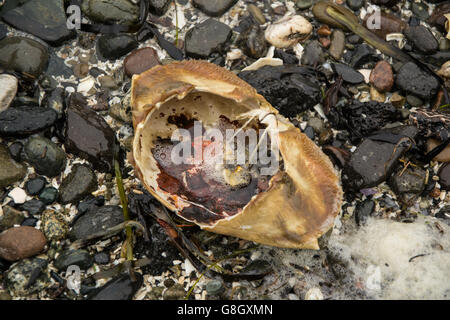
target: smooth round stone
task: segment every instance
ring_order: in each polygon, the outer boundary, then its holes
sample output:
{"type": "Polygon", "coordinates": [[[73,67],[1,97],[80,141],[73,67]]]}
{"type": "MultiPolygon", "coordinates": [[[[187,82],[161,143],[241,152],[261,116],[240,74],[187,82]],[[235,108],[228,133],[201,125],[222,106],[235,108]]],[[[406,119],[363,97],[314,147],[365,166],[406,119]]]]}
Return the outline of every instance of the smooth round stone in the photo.
{"type": "Polygon", "coordinates": [[[24,226],[35,227],[38,221],[38,219],[33,217],[29,217],[22,221],[21,226],[24,226]]]}
{"type": "Polygon", "coordinates": [[[39,195],[39,200],[46,204],[50,204],[56,201],[56,200],[58,196],[58,190],[53,187],[49,187],[42,190],[42,191],[39,195]]]}
{"type": "Polygon", "coordinates": [[[15,204],[23,204],[26,200],[26,196],[27,198],[26,192],[22,189],[18,187],[12,189],[8,194],[8,196],[13,200],[15,204]]]}
{"type": "Polygon", "coordinates": [[[4,111],[8,108],[15,97],[17,92],[18,86],[18,82],[17,78],[11,75],[7,74],[0,74],[0,113],[4,111]]]}
{"type": "Polygon", "coordinates": [[[311,7],[314,2],[313,0],[297,0],[295,3],[296,7],[299,9],[303,10],[308,8],[311,7]]]}
{"type": "Polygon", "coordinates": [[[41,221],[41,225],[40,227],[46,238],[50,241],[56,241],[64,239],[66,237],[69,227],[65,220],[56,212],[52,210],[46,210],[42,215],[41,221]]]}
{"type": "Polygon", "coordinates": [[[0,258],[10,261],[15,261],[34,256],[42,251],[47,242],[45,236],[41,231],[32,227],[22,226],[15,228],[11,228],[0,234],[0,258]]]}
{"type": "Polygon", "coordinates": [[[63,149],[58,146],[50,140],[46,138],[39,136],[31,137],[27,142],[24,147],[25,153],[27,157],[28,162],[36,169],[37,173],[50,177],[58,176],[64,170],[66,163],[66,155],[63,149]]]}
{"type": "Polygon", "coordinates": [[[0,144],[0,188],[3,188],[23,179],[26,174],[26,168],[12,159],[6,146],[0,144]]]}
{"type": "Polygon", "coordinates": [[[54,262],[54,266],[60,271],[66,271],[69,266],[74,265],[79,266],[82,270],[86,270],[93,265],[93,259],[89,252],[85,250],[66,250],[59,255],[54,262]]]}
{"type": "Polygon", "coordinates": [[[46,183],[46,179],[42,177],[38,177],[33,179],[28,180],[25,184],[25,189],[28,195],[32,196],[40,193],[44,187],[46,183]]]}
{"type": "Polygon", "coordinates": [[[100,252],[94,255],[94,261],[96,264],[105,265],[109,263],[110,261],[110,257],[108,253],[104,252],[100,252]]]}
{"type": "Polygon", "coordinates": [[[196,25],[188,31],[185,37],[185,50],[187,55],[194,58],[206,58],[213,53],[222,53],[226,43],[228,42],[232,34],[232,30],[225,24],[213,19],[209,19],[201,23],[196,25]]]}
{"type": "Polygon", "coordinates": [[[29,38],[22,37],[16,36],[18,37],[8,37],[0,41],[0,66],[4,67],[4,68],[16,71],[23,74],[28,74],[34,78],[38,78],[40,74],[44,71],[47,66],[48,60],[48,49],[38,42],[29,38]]]}
{"type": "Polygon", "coordinates": [[[34,35],[52,45],[58,46],[65,41],[73,38],[76,36],[76,32],[67,28],[67,18],[65,12],[63,0],[42,0],[38,1],[29,1],[15,8],[4,13],[2,17],[3,20],[15,28],[34,35]]]}
{"type": "Polygon", "coordinates": [[[45,209],[46,208],[46,204],[43,202],[39,200],[35,199],[30,199],[32,200],[27,201],[23,204],[20,206],[21,210],[27,211],[30,215],[38,215],[42,213],[45,209]]]}
{"type": "Polygon", "coordinates": [[[266,23],[266,20],[260,8],[253,4],[249,4],[247,7],[247,9],[255,20],[261,25],[266,23]]]}
{"type": "Polygon", "coordinates": [[[329,50],[330,55],[336,60],[340,59],[343,53],[345,46],[345,35],[343,31],[339,29],[337,29],[333,31],[331,38],[331,44],[329,50]]]}
{"type": "Polygon", "coordinates": [[[62,204],[73,203],[77,202],[97,189],[97,178],[94,171],[88,166],[83,164],[75,164],[72,168],[71,172],[68,176],[64,178],[62,182],[59,190],[60,194],[60,200],[62,204]]]}
{"type": "Polygon", "coordinates": [[[125,55],[138,47],[138,42],[134,38],[129,35],[125,34],[119,34],[115,35],[113,34],[111,35],[104,35],[100,36],[97,42],[97,52],[101,59],[115,60],[125,55]]]}
{"type": "Polygon", "coordinates": [[[136,24],[139,20],[139,6],[127,0],[83,0],[81,8],[84,13],[92,20],[96,22],[108,24],[116,24],[131,25],[136,24]]]}
{"type": "Polygon", "coordinates": [[[394,83],[394,76],[391,65],[385,61],[379,61],[375,66],[373,70],[371,71],[369,79],[371,84],[380,92],[385,92],[390,91],[394,83]]]}
{"type": "Polygon", "coordinates": [[[413,43],[415,48],[422,52],[422,53],[429,54],[436,52],[439,48],[439,44],[438,42],[430,30],[422,25],[416,26],[411,26],[407,28],[404,32],[409,41],[413,43]]]}
{"type": "Polygon", "coordinates": [[[218,17],[222,15],[227,11],[235,4],[236,4],[238,0],[193,0],[192,2],[193,6],[197,8],[201,11],[210,16],[214,17],[218,17]]]}
{"type": "Polygon", "coordinates": [[[213,296],[218,295],[219,295],[224,292],[224,287],[222,281],[216,280],[212,280],[207,283],[205,288],[208,294],[213,296]]]}
{"type": "Polygon", "coordinates": [[[148,48],[143,48],[136,50],[132,52],[125,58],[124,63],[124,69],[126,74],[130,77],[135,74],[139,74],[155,66],[160,64],[159,58],[155,49],[150,47],[146,47],[148,48]]]}
{"type": "Polygon", "coordinates": [[[360,9],[364,4],[364,0],[346,0],[347,5],[353,10],[356,11],[360,9]]]}
{"type": "Polygon", "coordinates": [[[44,108],[37,106],[21,106],[17,107],[10,107],[5,111],[0,114],[0,135],[11,136],[27,136],[36,133],[52,126],[57,121],[57,113],[53,110],[44,108]]]}

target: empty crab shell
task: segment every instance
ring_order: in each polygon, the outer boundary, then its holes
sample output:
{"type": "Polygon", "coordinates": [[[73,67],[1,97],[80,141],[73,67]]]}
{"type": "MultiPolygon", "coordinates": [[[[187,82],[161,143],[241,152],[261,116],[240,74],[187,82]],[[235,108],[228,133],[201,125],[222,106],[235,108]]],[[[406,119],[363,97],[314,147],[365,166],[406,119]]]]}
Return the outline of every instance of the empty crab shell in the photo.
{"type": "MultiPolygon", "coordinates": [[[[133,109],[133,122],[135,130],[132,153],[129,158],[135,169],[135,173],[149,192],[168,208],[184,219],[195,223],[204,229],[217,233],[234,236],[272,246],[283,247],[319,249],[318,238],[331,228],[341,207],[342,191],[338,175],[329,160],[316,145],[270,105],[256,90],[229,71],[204,61],[184,61],[156,67],[133,77],[131,102],[133,109]],[[218,162],[205,157],[196,161],[181,162],[173,160],[174,148],[181,140],[173,139],[175,130],[182,129],[192,133],[196,120],[201,123],[201,139],[206,131],[215,128],[220,133],[233,128],[234,138],[238,132],[246,133],[250,130],[260,130],[258,146],[276,141],[280,152],[276,154],[277,165],[271,174],[261,175],[261,165],[245,163],[238,165],[218,162]]],[[[189,140],[195,146],[200,146],[200,150],[218,141],[211,138],[198,144],[189,140]]],[[[246,148],[243,153],[252,157],[254,146],[246,148]]],[[[224,151],[224,159],[229,154],[224,151]]]]}

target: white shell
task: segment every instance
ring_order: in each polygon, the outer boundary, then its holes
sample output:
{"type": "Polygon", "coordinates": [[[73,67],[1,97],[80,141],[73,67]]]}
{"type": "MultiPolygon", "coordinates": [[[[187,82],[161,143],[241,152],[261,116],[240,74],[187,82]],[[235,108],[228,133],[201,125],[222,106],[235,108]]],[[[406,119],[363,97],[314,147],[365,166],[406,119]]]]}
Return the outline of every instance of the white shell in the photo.
{"type": "Polygon", "coordinates": [[[291,47],[300,41],[308,38],[311,33],[313,28],[310,22],[303,17],[299,15],[285,17],[273,24],[268,26],[265,32],[265,37],[268,42],[274,46],[278,48],[286,48],[291,47]]]}
{"type": "Polygon", "coordinates": [[[9,106],[14,98],[17,92],[18,86],[18,81],[14,76],[7,74],[1,74],[0,77],[0,112],[2,112],[6,110],[9,106]]]}

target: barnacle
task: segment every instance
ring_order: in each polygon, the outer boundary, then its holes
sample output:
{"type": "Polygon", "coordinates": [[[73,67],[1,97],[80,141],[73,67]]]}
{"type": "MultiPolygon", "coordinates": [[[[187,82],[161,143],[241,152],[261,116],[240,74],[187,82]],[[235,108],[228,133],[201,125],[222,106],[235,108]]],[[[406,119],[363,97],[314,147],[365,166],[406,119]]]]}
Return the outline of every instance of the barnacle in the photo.
{"type": "Polygon", "coordinates": [[[340,209],[342,200],[342,191],[338,175],[329,160],[316,145],[266,101],[255,89],[229,71],[204,61],[184,61],[156,67],[133,77],[131,99],[135,133],[132,152],[129,158],[135,169],[135,173],[147,190],[164,205],[181,217],[198,225],[202,228],[217,233],[234,236],[272,246],[283,247],[319,249],[318,238],[331,228],[340,209]],[[256,144],[245,143],[241,152],[234,152],[239,136],[249,137],[252,130],[258,132],[256,144]],[[265,150],[270,161],[250,161],[261,155],[257,149],[265,150]],[[186,151],[190,155],[181,161],[176,157],[186,151]],[[222,151],[223,161],[215,157],[222,151]],[[234,135],[226,135],[229,129],[234,135]],[[225,134],[225,139],[217,139],[225,134]],[[237,162],[240,155],[244,158],[237,162]]]}

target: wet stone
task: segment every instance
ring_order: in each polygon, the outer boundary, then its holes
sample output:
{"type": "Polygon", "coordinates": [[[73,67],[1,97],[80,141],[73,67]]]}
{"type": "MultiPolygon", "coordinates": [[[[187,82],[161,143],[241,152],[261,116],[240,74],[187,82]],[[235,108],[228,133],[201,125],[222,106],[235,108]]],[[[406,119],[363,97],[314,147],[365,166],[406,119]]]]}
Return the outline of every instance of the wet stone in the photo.
{"type": "Polygon", "coordinates": [[[364,0],[347,0],[346,2],[349,7],[353,10],[356,11],[360,9],[364,4],[364,0]]]}
{"type": "Polygon", "coordinates": [[[267,43],[263,31],[258,25],[254,24],[249,28],[242,32],[238,40],[239,45],[243,52],[248,56],[256,59],[260,58],[266,54],[267,48],[267,43]]]}
{"type": "Polygon", "coordinates": [[[441,185],[441,189],[449,191],[450,189],[450,165],[449,163],[445,163],[440,169],[438,173],[439,179],[439,184],[441,185]]]}
{"type": "Polygon", "coordinates": [[[67,223],[61,215],[61,214],[53,210],[45,210],[42,215],[40,227],[46,238],[50,241],[56,241],[64,239],[66,236],[69,228],[67,223]]]}
{"type": "Polygon", "coordinates": [[[439,48],[439,43],[429,29],[421,25],[416,26],[410,26],[405,30],[405,34],[409,41],[411,41],[416,49],[426,54],[430,54],[436,52],[439,48]]]}
{"type": "Polygon", "coordinates": [[[255,21],[261,25],[266,23],[266,19],[260,8],[253,4],[249,4],[247,7],[247,8],[251,15],[255,20],[255,21]]]}
{"type": "Polygon", "coordinates": [[[104,231],[119,224],[123,222],[123,212],[121,208],[117,206],[104,206],[99,208],[92,208],[85,214],[78,219],[73,226],[71,232],[70,230],[69,236],[72,240],[87,239],[91,235],[104,231]]]}
{"type": "Polygon", "coordinates": [[[28,195],[32,196],[40,193],[44,187],[46,183],[46,179],[43,177],[36,177],[36,178],[28,180],[25,184],[25,189],[28,195]]]}
{"type": "Polygon", "coordinates": [[[380,92],[385,92],[390,91],[394,83],[394,76],[392,68],[388,62],[384,61],[379,61],[375,66],[375,68],[371,71],[370,78],[370,83],[380,92]]]}
{"type": "Polygon", "coordinates": [[[72,69],[65,64],[63,59],[59,57],[55,54],[51,54],[49,58],[48,66],[46,72],[45,70],[45,75],[49,76],[52,78],[56,76],[61,76],[65,78],[70,78],[73,74],[73,73],[72,69]]]}
{"type": "Polygon", "coordinates": [[[0,74],[0,113],[4,111],[8,108],[15,97],[17,92],[18,86],[18,82],[17,78],[11,75],[7,74],[0,74]]]}
{"type": "Polygon", "coordinates": [[[9,206],[2,206],[3,214],[0,218],[0,232],[1,232],[7,229],[14,227],[14,225],[20,225],[24,219],[24,214],[20,211],[13,208],[9,206]]]}
{"type": "Polygon", "coordinates": [[[14,183],[14,182],[22,180],[25,176],[27,170],[23,165],[18,163],[12,159],[6,146],[0,144],[0,188],[6,187],[14,183]]]}
{"type": "Polygon", "coordinates": [[[321,64],[325,62],[325,56],[323,52],[322,48],[320,44],[317,40],[311,40],[305,47],[304,52],[301,59],[302,65],[306,65],[313,66],[321,64]]]}
{"type": "Polygon", "coordinates": [[[187,56],[195,58],[206,58],[213,53],[224,53],[225,46],[231,37],[232,31],[228,26],[214,19],[209,19],[201,23],[196,25],[188,31],[185,37],[185,49],[187,56]]]}
{"type": "Polygon", "coordinates": [[[429,16],[428,9],[428,5],[423,2],[417,3],[419,2],[412,2],[411,5],[411,9],[412,11],[420,20],[425,21],[429,16]]]}
{"type": "Polygon", "coordinates": [[[141,274],[136,272],[135,275],[137,281],[133,281],[128,274],[124,274],[117,277],[111,280],[88,296],[88,300],[131,300],[135,294],[143,284],[143,278],[141,274]]]}
{"type": "Polygon", "coordinates": [[[295,6],[299,9],[302,10],[310,8],[314,2],[313,0],[298,0],[295,2],[295,6]]]}
{"type": "Polygon", "coordinates": [[[57,119],[57,113],[51,109],[47,109],[37,106],[21,106],[17,107],[10,107],[5,111],[0,114],[0,134],[7,136],[27,136],[36,133],[52,126],[57,119]]]}
{"type": "Polygon", "coordinates": [[[64,113],[66,108],[65,97],[65,92],[64,88],[54,88],[56,89],[50,91],[46,93],[41,103],[41,105],[45,108],[52,109],[56,111],[59,119],[63,118],[65,115],[64,113]]]}
{"type": "Polygon", "coordinates": [[[410,148],[411,142],[408,140],[398,145],[387,142],[375,141],[367,138],[360,144],[352,155],[348,166],[344,169],[344,173],[346,181],[345,184],[352,189],[357,190],[376,186],[387,179],[391,174],[399,158],[410,148]]]}
{"type": "Polygon", "coordinates": [[[349,64],[352,68],[359,68],[363,66],[365,64],[369,62],[376,61],[378,60],[378,55],[377,57],[376,53],[373,48],[370,47],[366,44],[361,44],[356,46],[351,55],[351,56],[349,64]]]}
{"type": "Polygon", "coordinates": [[[262,95],[277,109],[285,116],[290,117],[313,107],[321,100],[321,92],[319,84],[313,72],[308,68],[296,66],[283,65],[275,67],[271,66],[265,66],[255,71],[246,71],[239,73],[239,77],[251,85],[262,95]]]}
{"type": "Polygon", "coordinates": [[[330,55],[336,60],[340,60],[341,57],[345,47],[345,35],[343,31],[339,29],[337,29],[333,31],[331,38],[331,44],[329,50],[330,55]]]}
{"type": "Polygon", "coordinates": [[[12,266],[6,273],[5,280],[6,287],[16,295],[27,295],[44,290],[44,289],[50,285],[50,280],[46,272],[48,261],[40,258],[34,258],[32,259],[25,259],[12,266]]]}
{"type": "Polygon", "coordinates": [[[28,74],[37,79],[47,66],[48,60],[48,55],[47,48],[38,42],[29,38],[22,37],[16,36],[18,37],[8,37],[0,41],[0,66],[5,68],[8,70],[12,70],[24,74],[28,74]]]}
{"type": "Polygon", "coordinates": [[[33,217],[29,217],[29,218],[24,219],[22,223],[21,222],[21,226],[24,226],[35,227],[38,221],[39,221],[38,219],[33,217]]]}
{"type": "Polygon", "coordinates": [[[135,74],[139,74],[155,66],[160,64],[159,58],[155,49],[150,47],[146,47],[148,48],[143,48],[136,50],[132,52],[125,58],[124,63],[124,69],[126,74],[130,77],[135,74]]]}
{"type": "Polygon", "coordinates": [[[67,126],[65,132],[65,146],[67,151],[89,161],[94,167],[94,169],[104,172],[111,172],[113,169],[113,161],[115,150],[117,143],[115,133],[102,117],[88,107],[83,97],[79,95],[76,95],[71,98],[68,109],[67,116],[67,126]]]}
{"type": "Polygon", "coordinates": [[[15,28],[32,34],[52,45],[58,46],[67,40],[74,38],[77,34],[73,31],[67,29],[66,22],[67,18],[65,13],[63,0],[42,0],[40,1],[29,1],[20,6],[6,12],[2,16],[3,20],[15,28]]]}
{"type": "Polygon", "coordinates": [[[18,142],[13,142],[8,148],[10,154],[12,158],[13,159],[18,162],[20,162],[22,159],[23,146],[22,143],[18,142]]]}
{"type": "Polygon", "coordinates": [[[104,35],[100,36],[97,42],[97,49],[96,49],[100,59],[104,60],[105,59],[111,60],[115,60],[125,55],[138,47],[138,42],[134,38],[129,35],[125,34],[118,34],[116,35],[104,35]]]}
{"type": "Polygon", "coordinates": [[[86,270],[92,266],[94,261],[92,257],[87,250],[72,250],[68,249],[61,253],[55,260],[54,265],[59,271],[65,271],[69,266],[74,265],[78,266],[81,270],[86,270]]]}
{"type": "Polygon", "coordinates": [[[38,215],[42,213],[45,209],[46,208],[46,204],[42,201],[36,199],[32,199],[28,201],[27,201],[23,204],[20,206],[21,210],[27,211],[30,215],[38,215]]]}
{"type": "Polygon", "coordinates": [[[164,15],[167,11],[170,5],[171,1],[169,0],[149,0],[149,11],[153,14],[160,16],[164,15]]]}
{"type": "Polygon", "coordinates": [[[343,64],[336,63],[332,63],[333,68],[338,75],[342,76],[343,80],[348,83],[353,84],[358,84],[364,81],[364,76],[359,72],[350,67],[343,64]]]}
{"type": "Polygon", "coordinates": [[[58,196],[58,191],[56,188],[52,187],[48,187],[48,188],[43,189],[41,193],[39,195],[39,200],[43,202],[45,204],[51,204],[56,201],[56,200],[58,196]]]}
{"type": "Polygon", "coordinates": [[[110,257],[108,253],[104,252],[100,252],[94,255],[94,261],[96,264],[105,265],[109,263],[110,261],[110,257]]]}
{"type": "Polygon", "coordinates": [[[218,17],[222,15],[227,11],[235,4],[236,4],[237,0],[193,0],[192,2],[193,6],[197,8],[201,11],[210,16],[214,17],[218,17]]]}
{"type": "Polygon", "coordinates": [[[83,12],[91,19],[96,22],[107,24],[116,24],[131,25],[136,24],[139,20],[139,6],[127,0],[83,0],[81,8],[83,12]]]}
{"type": "Polygon", "coordinates": [[[60,194],[60,199],[61,203],[65,204],[70,203],[74,203],[80,200],[84,197],[88,195],[92,192],[96,190],[97,186],[97,178],[94,171],[87,165],[81,164],[75,164],[72,168],[71,173],[67,177],[63,179],[59,190],[60,194]]]}
{"type": "Polygon", "coordinates": [[[393,191],[399,196],[407,193],[420,194],[423,190],[425,186],[426,172],[422,169],[418,167],[408,167],[404,172],[402,167],[396,173],[392,175],[390,181],[389,179],[389,184],[393,191]]]}
{"type": "Polygon", "coordinates": [[[58,176],[64,169],[66,164],[66,155],[63,149],[56,145],[55,143],[48,139],[40,136],[36,136],[28,139],[27,143],[25,144],[24,149],[28,162],[35,168],[37,173],[50,177],[58,176]]]}
{"type": "Polygon", "coordinates": [[[406,98],[406,102],[412,107],[419,107],[423,106],[423,101],[419,98],[413,95],[407,95],[406,98]]]}
{"type": "Polygon", "coordinates": [[[16,261],[31,257],[42,252],[46,243],[46,239],[42,232],[32,227],[22,227],[11,228],[0,234],[0,258],[10,261],[16,261]]]}
{"type": "Polygon", "coordinates": [[[416,95],[420,98],[427,100],[433,98],[436,94],[438,90],[440,85],[438,80],[430,74],[425,71],[421,69],[415,64],[411,62],[407,62],[400,69],[397,74],[396,81],[396,85],[404,91],[410,94],[416,95]]]}
{"type": "Polygon", "coordinates": [[[375,202],[369,199],[367,199],[363,201],[358,203],[355,209],[355,220],[358,226],[365,225],[367,222],[368,217],[371,216],[374,211],[375,207],[375,202]]]}

